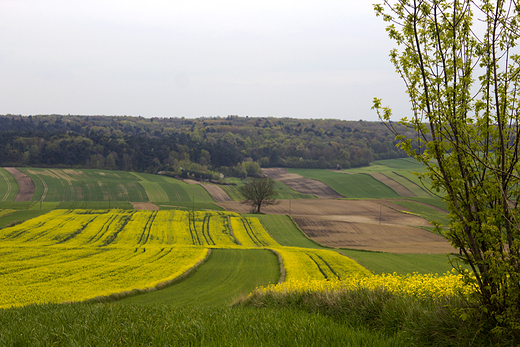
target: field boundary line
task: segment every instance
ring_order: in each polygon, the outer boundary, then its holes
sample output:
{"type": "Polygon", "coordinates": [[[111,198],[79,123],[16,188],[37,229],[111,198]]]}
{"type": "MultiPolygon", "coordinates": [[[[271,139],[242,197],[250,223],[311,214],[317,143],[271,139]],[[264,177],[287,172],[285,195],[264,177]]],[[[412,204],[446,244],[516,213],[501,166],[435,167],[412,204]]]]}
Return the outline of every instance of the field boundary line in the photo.
{"type": "Polygon", "coordinates": [[[322,248],[330,249],[334,249],[336,248],[324,245],[321,244],[309,237],[299,226],[294,220],[293,217],[287,214],[286,214],[290,219],[295,226],[301,233],[303,235],[309,240],[318,246],[322,248]]]}
{"type": "Polygon", "coordinates": [[[283,258],[279,252],[274,249],[270,248],[268,249],[275,254],[278,258],[279,263],[279,267],[280,275],[279,279],[277,283],[281,283],[285,282],[286,274],[286,272],[285,267],[283,262],[283,258]]]}
{"type": "Polygon", "coordinates": [[[39,200],[40,201],[44,201],[46,197],[46,195],[48,191],[48,187],[46,183],[39,175],[40,174],[35,173],[34,174],[42,183],[42,185],[44,189],[42,195],[39,200]]]}
{"type": "MultiPolygon", "coordinates": [[[[153,287],[150,287],[142,289],[134,289],[130,291],[126,291],[118,293],[114,293],[106,296],[100,296],[85,300],[79,302],[88,303],[107,303],[121,300],[127,298],[163,289],[179,283],[189,278],[196,273],[199,267],[205,263],[210,259],[212,252],[212,248],[207,248],[207,252],[205,257],[197,262],[190,268],[180,275],[175,278],[158,284],[153,287]]],[[[68,301],[63,303],[69,303],[68,301]]]]}
{"type": "Polygon", "coordinates": [[[7,186],[7,191],[2,200],[0,200],[1,202],[6,201],[10,193],[12,188],[11,189],[11,184],[10,182],[3,172],[4,171],[0,171],[0,175],[2,175],[2,176],[6,182],[7,186]]]}

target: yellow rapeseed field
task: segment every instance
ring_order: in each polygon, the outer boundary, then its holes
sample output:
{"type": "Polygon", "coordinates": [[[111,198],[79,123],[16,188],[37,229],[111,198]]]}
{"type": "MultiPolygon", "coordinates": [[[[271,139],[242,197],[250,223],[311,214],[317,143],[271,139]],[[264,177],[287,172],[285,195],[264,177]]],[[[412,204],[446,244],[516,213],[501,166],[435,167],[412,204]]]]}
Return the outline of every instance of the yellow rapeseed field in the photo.
{"type": "Polygon", "coordinates": [[[200,247],[183,246],[156,248],[135,248],[95,247],[69,248],[61,246],[39,247],[0,247],[1,258],[0,295],[0,309],[35,303],[57,303],[69,301],[80,301],[96,297],[137,289],[146,289],[177,277],[206,257],[208,250],[200,247]]]}
{"type": "Polygon", "coordinates": [[[260,294],[270,294],[294,292],[337,292],[346,290],[365,289],[383,289],[397,294],[419,298],[436,298],[459,295],[469,295],[476,289],[464,283],[460,274],[448,273],[441,276],[434,274],[423,274],[415,273],[406,275],[392,274],[386,274],[378,275],[362,273],[353,273],[341,280],[305,279],[291,279],[283,283],[270,285],[267,287],[260,287],[255,290],[260,294]]]}
{"type": "Polygon", "coordinates": [[[237,216],[230,218],[230,223],[235,237],[241,245],[251,247],[281,247],[264,229],[258,218],[237,216]]]}
{"type": "Polygon", "coordinates": [[[274,249],[280,254],[286,274],[286,283],[259,289],[265,291],[306,290],[335,290],[348,287],[360,287],[364,288],[381,287],[404,293],[448,293],[459,288],[459,278],[453,275],[442,277],[415,275],[405,277],[394,275],[375,276],[351,259],[332,250],[321,250],[281,246],[267,233],[258,219],[253,217],[244,217],[232,212],[179,211],[93,210],[55,210],[18,225],[0,230],[0,308],[37,303],[79,301],[126,291],[149,288],[177,277],[205,258],[210,248],[274,249]]]}

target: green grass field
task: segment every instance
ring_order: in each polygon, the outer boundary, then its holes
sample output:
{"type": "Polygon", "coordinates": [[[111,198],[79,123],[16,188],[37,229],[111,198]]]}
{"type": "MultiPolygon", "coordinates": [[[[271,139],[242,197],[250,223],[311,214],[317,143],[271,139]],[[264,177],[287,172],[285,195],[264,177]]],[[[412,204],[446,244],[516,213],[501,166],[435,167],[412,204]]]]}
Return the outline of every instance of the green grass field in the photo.
{"type": "Polygon", "coordinates": [[[234,250],[214,249],[208,260],[202,265],[197,270],[192,276],[178,284],[172,286],[165,289],[124,299],[119,303],[128,304],[170,304],[182,306],[186,305],[193,306],[227,306],[234,302],[238,297],[248,295],[254,288],[278,282],[279,270],[278,258],[269,250],[234,250]]]}
{"type": "Polygon", "coordinates": [[[341,249],[339,251],[368,269],[378,274],[387,273],[396,273],[404,275],[415,272],[427,274],[428,273],[435,273],[442,274],[450,271],[452,267],[448,262],[448,255],[444,254],[398,254],[382,252],[361,251],[357,250],[341,249]]]}
{"type": "Polygon", "coordinates": [[[272,215],[250,214],[247,216],[253,216],[259,219],[266,230],[280,245],[284,246],[310,248],[323,249],[326,248],[308,238],[296,225],[290,217],[286,215],[272,215]]]}
{"type": "Polygon", "coordinates": [[[98,170],[21,168],[20,170],[31,177],[35,185],[35,191],[32,201],[59,202],[72,202],[115,201],[132,202],[161,201],[184,202],[196,201],[201,202],[215,202],[203,187],[196,185],[191,185],[175,179],[168,177],[149,174],[124,172],[120,171],[98,170]]]}
{"type": "Polygon", "coordinates": [[[16,181],[12,175],[4,169],[0,167],[0,202],[6,202],[13,201],[17,194],[19,189],[19,187],[16,181]]]}
{"type": "Polygon", "coordinates": [[[316,169],[287,169],[288,172],[295,173],[307,178],[315,179],[324,183],[340,194],[348,198],[364,198],[368,199],[373,198],[395,198],[400,197],[395,191],[369,175],[361,173],[359,174],[348,174],[333,172],[328,170],[316,169]]]}
{"type": "Polygon", "coordinates": [[[108,304],[43,305],[4,310],[0,316],[0,345],[5,346],[254,346],[371,346],[375,347],[392,346],[405,346],[407,341],[404,336],[394,333],[385,334],[362,326],[354,327],[332,317],[310,313],[295,309],[262,309],[238,307],[196,307],[167,305],[122,305],[114,303],[108,304]]]}

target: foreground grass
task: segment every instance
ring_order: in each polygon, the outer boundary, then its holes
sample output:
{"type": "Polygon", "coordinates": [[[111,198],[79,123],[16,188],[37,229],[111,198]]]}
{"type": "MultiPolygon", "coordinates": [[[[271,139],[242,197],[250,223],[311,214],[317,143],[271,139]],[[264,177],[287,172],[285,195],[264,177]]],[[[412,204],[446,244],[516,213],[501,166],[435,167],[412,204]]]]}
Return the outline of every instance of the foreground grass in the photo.
{"type": "Polygon", "coordinates": [[[343,287],[335,289],[319,289],[312,283],[302,290],[282,284],[280,288],[258,289],[241,304],[246,307],[289,309],[295,309],[330,317],[348,326],[364,327],[384,336],[393,336],[400,340],[403,346],[519,346],[520,337],[512,332],[498,336],[491,333],[494,324],[473,304],[469,296],[451,293],[447,295],[437,293],[413,295],[396,286],[397,292],[391,289],[355,287],[343,287]],[[459,318],[464,312],[464,319],[459,318]]]}
{"type": "Polygon", "coordinates": [[[398,346],[408,345],[406,340],[395,334],[383,334],[361,326],[354,327],[328,316],[319,315],[293,309],[260,309],[240,307],[206,308],[179,307],[168,305],[138,305],[92,304],[60,305],[55,304],[0,310],[0,346],[159,346],[176,345],[191,346],[398,346]]]}

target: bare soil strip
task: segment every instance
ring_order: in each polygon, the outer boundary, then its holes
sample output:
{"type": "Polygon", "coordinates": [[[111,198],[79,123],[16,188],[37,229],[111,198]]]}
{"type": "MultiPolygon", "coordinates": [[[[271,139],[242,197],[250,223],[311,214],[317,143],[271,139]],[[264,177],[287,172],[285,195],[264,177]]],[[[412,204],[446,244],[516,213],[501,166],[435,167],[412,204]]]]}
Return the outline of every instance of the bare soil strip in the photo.
{"type": "Polygon", "coordinates": [[[157,211],[161,209],[158,206],[151,202],[130,202],[135,210],[150,210],[157,211]]]}
{"type": "Polygon", "coordinates": [[[196,181],[197,180],[187,179],[183,179],[182,181],[189,184],[200,184],[200,182],[196,181]]]}
{"type": "Polygon", "coordinates": [[[279,181],[289,186],[300,193],[314,195],[319,198],[327,199],[334,198],[343,198],[343,196],[322,182],[304,177],[297,174],[288,173],[285,168],[264,168],[260,171],[265,175],[279,181]]]}
{"type": "MultiPolygon", "coordinates": [[[[302,200],[292,200],[290,205],[288,200],[281,200],[279,205],[263,207],[262,212],[272,214],[289,214],[289,207],[291,216],[304,233],[312,239],[324,245],[339,248],[348,248],[399,253],[450,253],[456,250],[442,237],[421,228],[432,226],[429,222],[417,216],[400,212],[394,208],[405,209],[383,200],[384,206],[377,201],[365,200],[300,199],[302,200]]],[[[227,210],[245,213],[249,212],[249,206],[236,202],[224,202],[218,204],[227,210]]]]}
{"type": "Polygon", "coordinates": [[[218,202],[233,201],[229,196],[222,188],[217,185],[209,184],[202,184],[202,185],[206,190],[213,198],[214,200],[218,202]]]}
{"type": "Polygon", "coordinates": [[[402,197],[412,197],[416,196],[416,195],[404,186],[397,182],[391,179],[385,175],[381,173],[370,173],[369,175],[389,187],[402,197]]]}
{"type": "Polygon", "coordinates": [[[34,183],[31,178],[19,170],[13,167],[5,167],[4,169],[10,173],[16,180],[19,186],[19,190],[14,200],[15,201],[30,201],[33,196],[35,191],[35,187],[34,183]]]}

